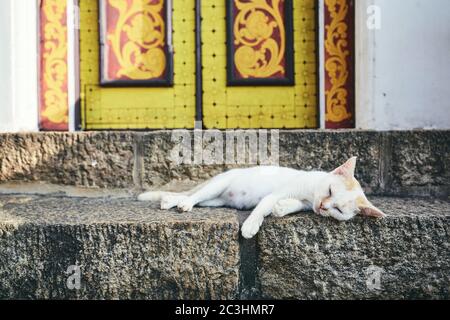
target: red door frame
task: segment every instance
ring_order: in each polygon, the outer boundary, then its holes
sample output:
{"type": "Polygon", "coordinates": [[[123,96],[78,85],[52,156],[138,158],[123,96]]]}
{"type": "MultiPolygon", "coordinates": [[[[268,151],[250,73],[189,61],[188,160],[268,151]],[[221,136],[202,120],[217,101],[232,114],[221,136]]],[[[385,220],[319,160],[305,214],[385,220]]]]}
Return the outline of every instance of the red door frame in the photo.
{"type": "Polygon", "coordinates": [[[325,101],[325,128],[330,129],[355,128],[355,16],[355,0],[324,0],[324,39],[323,41],[325,54],[324,59],[325,101]]]}

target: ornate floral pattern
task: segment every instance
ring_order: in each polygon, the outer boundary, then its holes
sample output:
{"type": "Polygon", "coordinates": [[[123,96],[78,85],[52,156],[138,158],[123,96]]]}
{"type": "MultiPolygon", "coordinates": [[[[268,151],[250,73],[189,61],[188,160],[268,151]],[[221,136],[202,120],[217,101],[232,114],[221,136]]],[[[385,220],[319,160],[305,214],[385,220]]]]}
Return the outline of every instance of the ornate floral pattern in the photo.
{"type": "Polygon", "coordinates": [[[237,11],[234,21],[233,32],[235,50],[234,55],[234,61],[235,67],[242,78],[269,78],[278,75],[284,76],[285,69],[286,34],[283,16],[284,0],[233,0],[237,11]]]}
{"type": "Polygon", "coordinates": [[[41,61],[40,105],[41,128],[49,130],[54,130],[58,129],[62,130],[67,129],[68,118],[67,69],[67,38],[66,1],[54,0],[43,0],[40,14],[41,20],[41,45],[40,49],[41,61]]]}
{"type": "Polygon", "coordinates": [[[165,6],[164,0],[106,0],[107,37],[109,49],[107,58],[108,64],[107,76],[109,80],[125,79],[138,80],[147,80],[160,78],[166,69],[167,59],[164,49],[165,47],[165,22],[163,16],[165,6]]]}
{"type": "Polygon", "coordinates": [[[350,92],[348,90],[350,54],[350,37],[348,31],[349,28],[347,22],[349,11],[349,7],[348,0],[325,0],[326,9],[328,12],[330,19],[329,23],[325,27],[326,34],[325,39],[325,47],[326,51],[325,68],[328,86],[326,93],[326,120],[329,122],[338,123],[352,119],[352,114],[350,110],[349,99],[350,92]]]}

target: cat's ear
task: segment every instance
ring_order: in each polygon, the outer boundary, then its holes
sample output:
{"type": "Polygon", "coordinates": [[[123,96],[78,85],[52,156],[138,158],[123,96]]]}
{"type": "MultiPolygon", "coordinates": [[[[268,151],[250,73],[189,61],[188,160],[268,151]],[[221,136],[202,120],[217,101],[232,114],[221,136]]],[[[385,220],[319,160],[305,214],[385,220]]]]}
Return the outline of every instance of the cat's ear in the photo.
{"type": "Polygon", "coordinates": [[[349,178],[354,177],[354,174],[356,166],[357,157],[352,157],[345,163],[341,166],[334,170],[332,173],[337,175],[341,175],[349,178]]]}
{"type": "Polygon", "coordinates": [[[366,203],[359,207],[360,211],[360,214],[364,216],[378,218],[385,218],[386,216],[386,214],[384,213],[379,209],[374,206],[374,205],[367,201],[366,203]]]}

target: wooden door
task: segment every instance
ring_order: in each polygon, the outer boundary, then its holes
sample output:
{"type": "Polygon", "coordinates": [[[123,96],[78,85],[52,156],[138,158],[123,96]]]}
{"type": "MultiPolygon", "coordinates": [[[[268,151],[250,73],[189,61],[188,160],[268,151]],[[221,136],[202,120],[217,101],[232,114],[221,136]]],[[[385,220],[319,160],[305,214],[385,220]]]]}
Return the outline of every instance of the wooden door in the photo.
{"type": "Polygon", "coordinates": [[[196,115],[196,66],[196,21],[196,13],[202,11],[201,48],[202,80],[199,92],[203,92],[201,106],[203,125],[207,128],[316,128],[318,124],[317,29],[316,0],[201,0],[201,10],[196,10],[196,0],[80,0],[80,45],[82,124],[84,129],[129,129],[194,128],[196,115]]]}
{"type": "Polygon", "coordinates": [[[204,85],[203,114],[204,123],[207,128],[316,128],[318,124],[318,98],[316,8],[316,0],[232,0],[226,1],[202,0],[203,80],[204,85]]]}
{"type": "Polygon", "coordinates": [[[193,128],[195,119],[195,0],[172,1],[162,0],[80,0],[80,66],[82,110],[82,124],[85,129],[137,129],[160,128],[193,128]]]}

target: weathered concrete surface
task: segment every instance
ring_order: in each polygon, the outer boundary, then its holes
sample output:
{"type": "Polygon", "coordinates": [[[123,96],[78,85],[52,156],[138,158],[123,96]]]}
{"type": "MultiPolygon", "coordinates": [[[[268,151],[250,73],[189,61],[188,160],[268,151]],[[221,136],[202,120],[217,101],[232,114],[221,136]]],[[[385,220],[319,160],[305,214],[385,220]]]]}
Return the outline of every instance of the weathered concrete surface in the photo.
{"type": "Polygon", "coordinates": [[[98,132],[96,133],[34,133],[0,134],[0,181],[44,181],[59,184],[106,188],[121,188],[134,186],[133,176],[134,156],[133,142],[134,134],[122,132],[98,132]]]}
{"type": "MultiPolygon", "coordinates": [[[[0,298],[190,298],[194,299],[243,297],[304,298],[450,298],[449,264],[450,131],[424,131],[376,132],[352,130],[336,131],[281,130],[279,143],[280,165],[307,170],[316,169],[331,170],[352,155],[359,157],[356,175],[368,194],[412,196],[436,196],[444,200],[429,200],[380,198],[375,200],[390,216],[384,221],[359,219],[343,224],[310,215],[302,214],[279,220],[269,219],[257,239],[249,241],[238,238],[238,220],[236,211],[223,209],[199,209],[188,215],[163,212],[126,198],[141,188],[185,189],[193,184],[236,166],[231,164],[201,165],[173,163],[170,157],[174,144],[171,130],[144,133],[128,132],[0,134],[0,192],[14,193],[47,194],[47,198],[32,196],[0,196],[0,298]],[[82,289],[74,291],[67,289],[65,269],[74,264],[82,265],[82,289]],[[366,284],[368,268],[372,266],[381,268],[381,290],[370,290],[366,284]],[[75,188],[44,187],[41,182],[88,188],[82,191],[75,188]],[[59,196],[88,196],[109,197],[109,199],[71,199],[59,196]],[[111,194],[110,188],[126,188],[111,194]],[[94,192],[91,188],[109,188],[94,192]]],[[[241,224],[247,213],[240,213],[241,224]]],[[[194,148],[192,154],[199,155],[194,148]]]]}
{"type": "Polygon", "coordinates": [[[163,212],[144,203],[122,199],[80,199],[41,197],[22,197],[0,196],[0,298],[51,299],[71,298],[80,299],[231,299],[238,295],[239,270],[238,219],[234,211],[219,209],[210,212],[206,209],[198,209],[194,214],[179,214],[175,212],[163,212]],[[69,290],[65,284],[69,276],[65,272],[70,265],[81,265],[81,289],[69,290]]]}
{"type": "MultiPolygon", "coordinates": [[[[172,135],[175,131],[155,131],[146,133],[128,132],[0,134],[0,181],[43,181],[56,184],[103,188],[159,188],[174,181],[202,181],[231,168],[256,165],[256,163],[238,164],[177,163],[170,157],[176,143],[172,135]]],[[[316,169],[325,170],[332,170],[351,156],[359,156],[356,175],[368,194],[381,195],[406,195],[437,196],[443,198],[450,196],[450,131],[420,131],[378,132],[353,130],[331,131],[305,130],[279,130],[279,165],[308,170],[316,169]]],[[[207,138],[202,142],[204,146],[214,145],[214,139],[207,138]]],[[[201,152],[195,149],[192,142],[191,155],[198,156],[201,152]]],[[[194,134],[190,131],[185,131],[193,140],[194,134]]],[[[222,132],[223,141],[226,141],[226,134],[222,132]]],[[[247,149],[238,154],[249,154],[247,149]]]]}
{"type": "Polygon", "coordinates": [[[45,299],[49,298],[94,299],[204,299],[239,298],[312,299],[404,299],[417,298],[450,299],[450,201],[389,198],[374,198],[373,202],[390,215],[383,221],[359,218],[346,223],[340,223],[309,213],[303,213],[280,219],[270,218],[266,220],[260,233],[255,239],[246,240],[238,236],[239,223],[244,221],[248,213],[227,209],[196,209],[190,214],[162,211],[131,199],[90,199],[47,196],[0,196],[0,298],[45,299]],[[69,290],[65,284],[69,276],[66,271],[71,264],[81,266],[81,289],[69,290]],[[369,279],[377,279],[371,267],[380,270],[380,290],[376,289],[377,283],[370,286],[369,279]]]}
{"type": "MultiPolygon", "coordinates": [[[[279,138],[279,165],[305,170],[332,170],[353,156],[359,156],[358,170],[357,174],[360,180],[369,193],[380,191],[379,171],[381,155],[379,143],[381,134],[374,132],[344,131],[327,132],[311,131],[280,131],[279,138]]],[[[205,180],[224,171],[238,166],[231,164],[217,164],[211,165],[182,163],[181,165],[171,160],[170,155],[176,143],[169,131],[148,133],[142,136],[143,146],[142,153],[143,169],[143,187],[151,187],[169,183],[170,181],[187,179],[197,181],[205,180]]],[[[196,152],[192,147],[192,160],[196,152]]],[[[226,141],[226,136],[224,132],[221,137],[226,141]]],[[[256,163],[241,166],[239,167],[256,165],[256,163]]],[[[249,151],[247,147],[245,151],[247,157],[249,151]]],[[[269,143],[271,138],[269,134],[268,139],[269,143]]],[[[190,135],[194,140],[194,134],[190,135]]]]}
{"type": "Polygon", "coordinates": [[[68,185],[55,185],[39,181],[35,182],[24,182],[18,181],[16,182],[8,182],[0,184],[0,195],[32,195],[50,196],[78,198],[135,198],[139,192],[135,190],[125,189],[120,188],[116,189],[106,188],[100,188],[80,187],[68,185]]]}
{"type": "MultiPolygon", "coordinates": [[[[306,130],[279,130],[279,165],[305,170],[332,170],[352,156],[358,156],[356,175],[368,194],[387,195],[413,195],[448,197],[450,193],[450,131],[414,131],[382,132],[351,130],[328,131],[306,130]]],[[[238,167],[231,164],[199,165],[184,163],[180,165],[172,161],[170,155],[175,145],[170,130],[141,134],[141,151],[140,155],[142,171],[141,175],[144,187],[157,187],[175,180],[202,181],[228,169],[238,167]]],[[[211,141],[203,141],[204,146],[210,145],[211,141]]],[[[192,159],[197,152],[192,148],[192,159]]],[[[226,141],[225,132],[221,138],[226,141]]],[[[190,133],[193,142],[194,134],[190,133]]]]}
{"type": "Polygon", "coordinates": [[[389,180],[387,193],[402,195],[430,195],[442,197],[450,196],[450,140],[448,131],[412,131],[410,132],[395,132],[391,133],[392,145],[392,150],[388,174],[389,180]]]}
{"type": "Polygon", "coordinates": [[[281,131],[280,136],[280,165],[290,167],[302,170],[318,170],[331,171],[346,161],[353,156],[358,156],[358,162],[356,170],[356,175],[362,186],[369,193],[379,193],[382,191],[380,171],[382,158],[382,149],[380,144],[381,138],[381,133],[366,131],[329,131],[325,132],[315,131],[281,131]]]}
{"type": "MultiPolygon", "coordinates": [[[[190,130],[189,134],[192,139],[192,145],[190,163],[187,162],[190,160],[178,163],[172,159],[171,154],[172,150],[174,150],[177,143],[177,139],[172,139],[172,132],[168,131],[159,131],[146,134],[142,136],[142,172],[143,186],[146,188],[155,187],[169,183],[174,180],[184,180],[197,181],[201,182],[229,169],[239,167],[243,167],[244,165],[239,166],[230,164],[223,164],[204,165],[203,163],[197,164],[194,163],[194,154],[197,152],[194,149],[194,135],[190,130]]],[[[222,135],[224,140],[225,142],[225,134],[222,135]]],[[[204,147],[209,143],[203,143],[204,147]]]]}
{"type": "Polygon", "coordinates": [[[259,256],[258,269],[262,297],[281,299],[450,299],[450,201],[384,198],[379,198],[372,201],[390,215],[385,220],[379,221],[361,218],[345,223],[341,223],[310,214],[301,214],[283,219],[268,219],[258,237],[259,256]],[[377,289],[377,270],[380,270],[380,290],[377,289]],[[372,285],[366,283],[371,279],[375,281],[372,285]]]}

